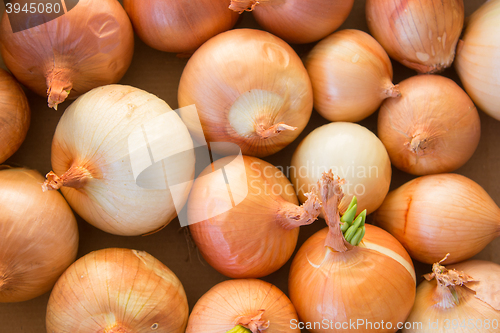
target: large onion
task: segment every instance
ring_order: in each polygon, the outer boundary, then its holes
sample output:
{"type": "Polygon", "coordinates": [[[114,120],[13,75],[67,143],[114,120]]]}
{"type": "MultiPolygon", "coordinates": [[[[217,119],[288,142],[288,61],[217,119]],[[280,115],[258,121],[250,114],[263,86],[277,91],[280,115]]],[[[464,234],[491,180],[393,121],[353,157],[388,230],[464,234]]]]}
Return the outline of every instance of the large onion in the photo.
{"type": "MultiPolygon", "coordinates": [[[[126,72],[132,60],[134,41],[132,26],[126,13],[117,0],[80,0],[77,5],[65,14],[50,21],[51,15],[45,13],[26,13],[25,22],[45,21],[46,23],[14,33],[6,12],[2,19],[0,34],[0,51],[7,67],[20,82],[41,96],[48,96],[48,105],[55,108],[68,97],[73,99],[97,86],[118,82],[126,72]]],[[[16,0],[22,7],[29,6],[30,0],[16,0]]]]}
{"type": "Polygon", "coordinates": [[[17,302],[32,299],[50,290],[63,271],[76,259],[78,244],[78,227],[74,216],[70,208],[62,196],[57,192],[45,193],[41,191],[40,185],[43,181],[43,177],[36,171],[24,169],[2,169],[0,173],[0,302],[17,302]]]}
{"type": "Polygon", "coordinates": [[[500,0],[489,0],[482,5],[467,21],[467,27],[458,46],[455,67],[465,89],[475,103],[484,111],[495,119],[500,120],[500,79],[500,66],[498,60],[500,57],[500,0]]]}
{"type": "Polygon", "coordinates": [[[193,144],[188,131],[178,115],[163,101],[155,96],[137,88],[119,85],[110,85],[97,88],[83,95],[68,107],[58,123],[52,143],[52,162],[53,172],[49,173],[44,186],[49,189],[61,189],[72,208],[88,222],[107,232],[122,235],[139,235],[153,231],[167,224],[175,217],[186,201],[194,174],[194,159],[193,144]]]}

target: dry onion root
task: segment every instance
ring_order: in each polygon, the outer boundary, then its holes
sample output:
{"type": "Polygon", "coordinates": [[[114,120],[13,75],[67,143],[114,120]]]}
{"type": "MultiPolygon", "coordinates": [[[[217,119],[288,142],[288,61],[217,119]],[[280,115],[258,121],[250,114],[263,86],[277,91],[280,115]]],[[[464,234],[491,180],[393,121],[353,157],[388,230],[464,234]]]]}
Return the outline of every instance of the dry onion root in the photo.
{"type": "Polygon", "coordinates": [[[200,298],[194,307],[189,319],[186,333],[263,333],[267,332],[272,333],[277,332],[284,333],[301,332],[298,328],[291,328],[293,322],[298,323],[296,311],[287,296],[275,286],[263,281],[254,279],[237,279],[222,282],[212,288],[200,298]]]}
{"type": "Polygon", "coordinates": [[[17,302],[29,300],[49,291],[62,273],[76,258],[78,246],[78,227],[74,216],[70,208],[59,192],[43,193],[40,188],[44,179],[37,171],[23,169],[2,169],[0,173],[0,302],[17,302]]]}
{"type": "Polygon", "coordinates": [[[46,324],[47,332],[68,332],[93,333],[97,332],[116,333],[157,332],[183,333],[188,319],[188,303],[182,284],[173,272],[147,252],[125,249],[110,248],[92,252],[81,258],[68,268],[57,282],[51,294],[47,307],[46,324]]]}
{"type": "MultiPolygon", "coordinates": [[[[54,108],[68,98],[72,99],[96,87],[117,82],[123,77],[131,62],[133,53],[134,39],[132,26],[126,12],[117,0],[80,0],[76,6],[65,14],[44,24],[13,33],[7,13],[3,15],[0,33],[0,51],[7,67],[20,82],[41,96],[48,96],[48,106],[54,108]]],[[[28,12],[27,22],[48,19],[39,13],[33,14],[28,12]]],[[[22,9],[26,4],[29,8],[29,0],[19,0],[22,9]]]]}
{"type": "Polygon", "coordinates": [[[0,69],[0,163],[2,163],[18,150],[25,138],[30,124],[30,110],[27,98],[21,87],[12,76],[2,69],[0,69]]]}

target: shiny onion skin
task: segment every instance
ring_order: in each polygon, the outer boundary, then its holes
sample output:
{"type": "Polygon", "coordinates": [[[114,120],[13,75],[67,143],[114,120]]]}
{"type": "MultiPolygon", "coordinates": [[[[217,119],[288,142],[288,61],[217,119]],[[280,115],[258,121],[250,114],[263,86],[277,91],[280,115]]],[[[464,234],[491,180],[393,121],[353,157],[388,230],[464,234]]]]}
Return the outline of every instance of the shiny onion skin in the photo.
{"type": "Polygon", "coordinates": [[[206,41],[210,38],[233,27],[238,18],[238,14],[228,9],[228,0],[201,0],[196,1],[188,0],[124,0],[123,4],[132,22],[135,31],[141,39],[149,46],[161,51],[183,53],[193,52],[206,41]]]}
{"type": "Polygon", "coordinates": [[[18,150],[25,138],[30,124],[30,110],[27,98],[21,87],[13,77],[4,70],[0,68],[0,163],[2,163],[18,150]]]}
{"type": "Polygon", "coordinates": [[[0,302],[17,302],[29,300],[41,295],[50,290],[64,271],[76,258],[78,246],[78,227],[73,213],[61,194],[57,192],[43,193],[40,186],[44,179],[37,171],[23,169],[7,169],[3,167],[0,171],[0,302]]]}
{"type": "Polygon", "coordinates": [[[270,155],[282,149],[296,138],[306,126],[311,115],[313,103],[312,89],[309,77],[301,60],[292,48],[282,40],[264,31],[249,29],[236,29],[219,34],[208,41],[194,53],[188,62],[181,77],[178,93],[179,106],[184,107],[192,105],[196,106],[201,122],[203,133],[199,130],[198,120],[183,116],[183,120],[198,141],[204,136],[207,142],[231,142],[240,146],[243,154],[261,157],[270,155]]]}
{"type": "Polygon", "coordinates": [[[413,258],[424,263],[430,264],[440,261],[447,253],[451,254],[446,263],[456,263],[470,258],[481,251],[487,244],[500,235],[500,210],[496,204],[482,187],[470,179],[459,174],[438,174],[424,176],[411,180],[395,190],[389,193],[381,206],[374,214],[374,223],[386,230],[399,240],[413,258]]]}
{"type": "Polygon", "coordinates": [[[228,163],[235,157],[231,156],[216,161],[213,165],[214,169],[224,168],[228,183],[231,189],[232,198],[245,198],[234,206],[228,195],[226,186],[221,187],[216,173],[212,173],[212,164],[204,171],[210,174],[198,177],[193,186],[188,203],[188,213],[189,229],[198,248],[206,261],[220,273],[233,278],[253,278],[267,276],[282,267],[291,256],[296,246],[300,226],[314,222],[319,213],[320,205],[316,196],[312,193],[308,202],[300,208],[293,186],[279,169],[268,163],[255,157],[243,156],[243,167],[228,163]],[[223,210],[224,212],[211,218],[214,209],[223,210]]]}
{"type": "Polygon", "coordinates": [[[235,279],[219,283],[202,296],[195,305],[189,318],[186,333],[226,333],[240,323],[246,323],[245,328],[253,327],[252,333],[300,333],[300,329],[292,328],[293,324],[298,322],[296,311],[287,296],[275,286],[267,282],[255,279],[235,279]],[[250,320],[253,316],[258,318],[250,320]]]}
{"type": "Polygon", "coordinates": [[[500,77],[500,70],[498,66],[498,60],[500,57],[500,0],[489,0],[482,5],[478,10],[471,15],[467,22],[467,26],[460,42],[457,48],[457,55],[455,63],[455,68],[465,89],[472,99],[478,106],[482,110],[495,119],[500,120],[500,82],[498,78],[500,77]]]}
{"type": "Polygon", "coordinates": [[[463,0],[407,0],[403,1],[383,0],[366,0],[366,14],[368,26],[371,33],[385,49],[390,56],[404,65],[415,70],[420,73],[435,73],[443,70],[451,65],[455,56],[455,49],[463,27],[464,19],[464,7],[463,0]]]}
{"type": "Polygon", "coordinates": [[[336,32],[319,42],[312,50],[306,59],[306,67],[310,76],[314,95],[314,107],[323,117],[331,121],[344,121],[357,122],[367,117],[377,110],[384,99],[391,97],[399,97],[400,93],[397,86],[392,83],[393,73],[391,62],[386,52],[376,40],[368,34],[359,30],[347,29],[336,32]]]}
{"type": "MultiPolygon", "coordinates": [[[[55,108],[67,98],[72,99],[96,87],[118,82],[126,72],[132,60],[134,41],[133,29],[128,16],[117,0],[80,0],[76,6],[65,14],[49,22],[28,29],[13,33],[8,16],[4,13],[0,29],[0,51],[7,67],[20,82],[39,95],[48,97],[48,106],[55,108]]],[[[28,13],[27,22],[32,21],[35,14],[41,21],[43,15],[28,13]]],[[[18,0],[22,7],[28,0],[18,0]]]]}
{"type": "Polygon", "coordinates": [[[77,332],[82,333],[137,333],[156,332],[183,333],[188,320],[188,303],[182,284],[173,272],[162,263],[146,252],[127,249],[109,248],[92,252],[82,257],[69,267],[57,282],[50,296],[47,308],[46,323],[47,333],[77,332]]]}
{"type": "Polygon", "coordinates": [[[354,0],[258,0],[231,0],[231,4],[230,9],[240,12],[251,10],[257,22],[266,30],[282,38],[290,43],[297,43],[301,44],[315,42],[325,37],[337,29],[347,18],[353,7],[354,0]]]}
{"type": "Polygon", "coordinates": [[[462,166],[471,158],[479,143],[481,131],[479,114],[471,99],[453,80],[437,75],[419,75],[407,79],[399,83],[402,98],[396,99],[387,99],[381,106],[378,118],[378,135],[388,151],[392,164],[401,170],[416,175],[424,175],[434,173],[452,172],[462,166]]]}

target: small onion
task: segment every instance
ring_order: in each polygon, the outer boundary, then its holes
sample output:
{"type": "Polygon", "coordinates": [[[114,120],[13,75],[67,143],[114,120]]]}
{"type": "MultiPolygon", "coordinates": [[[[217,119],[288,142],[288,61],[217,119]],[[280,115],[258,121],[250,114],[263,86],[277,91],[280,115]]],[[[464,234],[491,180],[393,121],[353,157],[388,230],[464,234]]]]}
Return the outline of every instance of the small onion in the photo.
{"type": "Polygon", "coordinates": [[[382,0],[366,0],[366,13],[368,25],[371,33],[380,43],[390,56],[404,65],[421,73],[431,73],[440,72],[451,65],[454,59],[456,46],[463,27],[464,19],[464,7],[463,0],[408,0],[404,1],[382,0]]]}
{"type": "Polygon", "coordinates": [[[48,333],[76,332],[83,333],[93,333],[97,332],[114,333],[164,332],[183,333],[188,319],[188,305],[186,295],[181,283],[175,274],[163,264],[146,252],[126,249],[111,248],[91,252],[78,260],[68,268],[57,282],[50,296],[47,307],[46,324],[48,333]]]}
{"type": "Polygon", "coordinates": [[[438,174],[424,176],[411,180],[388,194],[384,202],[374,215],[374,223],[389,232],[400,241],[414,259],[424,263],[431,264],[441,260],[447,253],[451,253],[448,263],[456,263],[470,258],[481,251],[487,244],[500,235],[500,210],[485,190],[479,185],[466,177],[456,174],[438,174]]]}
{"type": "Polygon", "coordinates": [[[76,258],[78,246],[78,229],[76,220],[70,208],[62,196],[58,192],[44,193],[39,189],[44,179],[37,171],[24,169],[5,169],[0,171],[0,302],[17,302],[24,301],[37,297],[50,290],[59,277],[64,271],[76,258]]]}
{"type": "Polygon", "coordinates": [[[420,75],[404,80],[399,84],[402,97],[398,99],[388,99],[381,105],[378,121],[378,135],[388,151],[392,164],[403,171],[416,175],[423,175],[433,173],[451,172],[463,165],[470,159],[479,143],[481,129],[479,115],[473,103],[467,94],[453,80],[437,75],[420,75]]]}
{"type": "Polygon", "coordinates": [[[292,304],[286,295],[272,284],[257,279],[239,279],[221,282],[212,288],[200,298],[194,307],[189,319],[186,333],[265,333],[285,333],[300,332],[299,328],[292,328],[294,322],[298,323],[297,314],[292,304]]]}
{"type": "Polygon", "coordinates": [[[382,46],[368,34],[359,30],[348,29],[336,32],[320,42],[313,48],[306,61],[306,67],[310,76],[314,95],[314,107],[322,116],[331,121],[347,121],[356,122],[365,118],[377,110],[383,100],[389,97],[400,97],[399,88],[392,83],[393,72],[390,60],[382,46]]]}
{"type": "Polygon", "coordinates": [[[27,98],[21,87],[12,76],[2,69],[0,69],[0,164],[9,158],[12,154],[18,150],[25,138],[30,124],[30,110],[27,98]]]}
{"type": "Polygon", "coordinates": [[[53,171],[48,174],[44,189],[61,189],[72,208],[88,222],[104,231],[119,235],[138,235],[151,232],[168,224],[176,215],[187,199],[194,173],[194,156],[192,140],[186,127],[178,116],[164,101],[153,95],[134,87],[118,85],[110,85],[94,89],[82,96],[69,106],[61,118],[55,132],[52,144],[52,163],[53,171]],[[182,158],[169,160],[164,158],[170,156],[178,156],[182,153],[182,158]],[[174,198],[172,186],[177,183],[174,198]]]}
{"type": "Polygon", "coordinates": [[[495,119],[500,120],[500,83],[499,79],[500,75],[500,67],[497,62],[500,57],[500,0],[489,0],[482,5],[467,21],[467,27],[457,49],[457,55],[455,63],[455,68],[463,84],[465,89],[475,103],[484,111],[495,119]]]}
{"type": "Polygon", "coordinates": [[[497,331],[500,320],[500,296],[498,292],[500,284],[500,265],[492,262],[477,260],[472,260],[446,267],[442,266],[441,262],[433,264],[433,272],[425,276],[425,280],[418,286],[415,303],[410,315],[407,320],[408,323],[420,323],[420,327],[414,324],[403,330],[402,333],[416,333],[452,331],[458,333],[482,332],[487,333],[497,331]]]}
{"type": "Polygon", "coordinates": [[[388,154],[383,144],[371,131],[364,127],[353,123],[337,122],[324,125],[311,132],[300,144],[292,157],[290,177],[301,201],[305,202],[305,193],[311,191],[315,187],[323,172],[333,169],[333,173],[346,180],[342,188],[345,195],[340,207],[342,213],[346,210],[353,196],[357,197],[359,210],[367,209],[368,215],[380,206],[388,192],[391,179],[391,166],[388,154]]]}
{"type": "Polygon", "coordinates": [[[265,29],[291,43],[309,43],[317,41],[325,37],[337,29],[347,18],[353,7],[354,0],[243,0],[231,0],[230,9],[240,12],[247,11],[252,11],[257,22],[265,29]]]}
{"type": "MultiPolygon", "coordinates": [[[[48,106],[57,109],[57,105],[67,98],[74,98],[96,87],[117,82],[123,77],[131,62],[133,53],[134,39],[132,26],[125,11],[117,0],[80,0],[75,7],[66,13],[54,19],[47,13],[26,13],[25,22],[45,21],[46,23],[13,33],[8,14],[4,13],[0,31],[0,51],[7,67],[20,82],[41,96],[48,96],[48,106]]],[[[28,0],[17,0],[21,7],[30,6],[28,0]]]]}
{"type": "Polygon", "coordinates": [[[300,208],[293,187],[283,173],[273,165],[254,157],[243,156],[242,163],[229,163],[235,158],[231,156],[218,160],[206,169],[204,175],[195,181],[188,202],[188,219],[192,236],[199,250],[209,264],[224,275],[235,278],[245,278],[265,276],[277,270],[287,262],[296,247],[300,226],[312,223],[321,211],[318,199],[314,193],[307,194],[309,200],[300,208]],[[220,182],[222,175],[211,171],[223,169],[231,191],[230,197],[226,183],[220,182]]]}
{"type": "Polygon", "coordinates": [[[210,38],[233,27],[237,20],[238,14],[228,9],[229,0],[199,0],[195,1],[187,0],[124,0],[123,4],[132,22],[135,31],[144,42],[155,49],[168,52],[193,52],[206,41],[210,38]]]}
{"type": "MultiPolygon", "coordinates": [[[[340,226],[342,219],[339,214],[338,207],[343,195],[339,182],[330,174],[324,174],[319,184],[323,213],[329,227],[319,231],[308,239],[302,246],[293,260],[289,277],[289,290],[290,298],[301,320],[311,325],[306,327],[311,333],[342,332],[397,332],[397,323],[404,322],[410,311],[415,297],[415,274],[411,260],[405,250],[397,240],[388,233],[372,225],[364,225],[359,232],[366,233],[358,238],[358,246],[347,243],[349,230],[343,236],[340,226]],[[365,325],[353,327],[344,323],[354,322],[359,324],[361,320],[365,325]],[[373,323],[378,323],[379,327],[374,327],[373,323]],[[383,321],[384,327],[379,326],[383,321]]],[[[350,227],[357,226],[355,221],[350,227]]]]}
{"type": "Polygon", "coordinates": [[[207,142],[231,142],[240,146],[243,154],[263,157],[279,151],[295,139],[305,127],[311,115],[313,103],[311,83],[306,70],[301,60],[292,48],[282,40],[264,31],[248,29],[237,29],[225,32],[214,37],[197,50],[187,63],[180,81],[178,93],[179,107],[186,107],[194,104],[198,111],[203,131],[198,130],[199,122],[183,115],[183,119],[194,136],[201,142],[205,136],[207,142]]]}

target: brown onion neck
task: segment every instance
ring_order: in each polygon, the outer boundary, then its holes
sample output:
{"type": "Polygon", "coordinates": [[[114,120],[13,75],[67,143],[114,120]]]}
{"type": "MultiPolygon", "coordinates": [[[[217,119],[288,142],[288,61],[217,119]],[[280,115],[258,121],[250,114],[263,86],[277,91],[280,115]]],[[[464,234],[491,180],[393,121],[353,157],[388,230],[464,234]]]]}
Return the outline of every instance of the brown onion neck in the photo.
{"type": "Polygon", "coordinates": [[[64,102],[68,96],[72,88],[72,83],[70,77],[69,70],[63,69],[55,69],[47,75],[46,82],[47,85],[48,105],[51,108],[57,109],[58,104],[64,102]]]}
{"type": "Polygon", "coordinates": [[[322,203],[322,212],[329,229],[325,242],[325,246],[326,246],[337,252],[345,252],[354,248],[354,247],[345,240],[341,228],[340,213],[338,208],[344,195],[341,186],[344,181],[339,179],[339,177],[335,178],[331,170],[328,172],[323,173],[322,177],[318,182],[319,193],[322,203]]]}
{"type": "Polygon", "coordinates": [[[267,139],[278,135],[282,132],[288,130],[293,131],[297,129],[297,127],[293,127],[285,124],[282,122],[276,124],[269,127],[261,123],[256,125],[255,128],[255,133],[260,137],[263,139],[267,139]]]}
{"type": "Polygon", "coordinates": [[[291,230],[304,225],[309,225],[315,221],[321,212],[321,206],[320,199],[318,198],[316,189],[304,195],[308,198],[303,205],[299,206],[284,200],[278,212],[278,222],[285,230],[291,230]]]}
{"type": "Polygon", "coordinates": [[[231,0],[231,2],[229,8],[230,9],[240,14],[244,12],[245,11],[253,11],[255,7],[263,1],[266,1],[264,0],[231,0]]]}
{"type": "Polygon", "coordinates": [[[64,186],[65,187],[70,187],[78,189],[84,187],[90,179],[94,178],[90,172],[86,168],[79,166],[72,166],[69,170],[64,173],[61,177],[57,176],[53,171],[49,172],[46,176],[46,180],[42,186],[43,191],[52,190],[57,190],[64,186]]]}
{"type": "Polygon", "coordinates": [[[133,333],[132,331],[127,328],[125,328],[122,326],[118,324],[115,324],[114,326],[107,328],[104,329],[102,333],[133,333]]]}
{"type": "Polygon", "coordinates": [[[265,310],[262,309],[251,315],[241,316],[236,319],[236,325],[239,325],[249,330],[253,333],[260,333],[264,332],[268,328],[270,324],[269,320],[266,321],[261,318],[264,314],[265,310]]]}
{"type": "Polygon", "coordinates": [[[419,156],[424,155],[425,151],[426,147],[427,148],[429,143],[428,136],[421,133],[414,135],[410,140],[410,141],[405,143],[405,145],[410,151],[419,156]]]}
{"type": "Polygon", "coordinates": [[[394,85],[389,79],[388,81],[383,89],[383,93],[382,98],[394,98],[401,97],[401,93],[399,87],[399,85],[394,85]]]}

